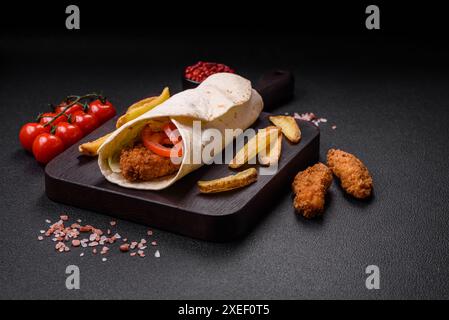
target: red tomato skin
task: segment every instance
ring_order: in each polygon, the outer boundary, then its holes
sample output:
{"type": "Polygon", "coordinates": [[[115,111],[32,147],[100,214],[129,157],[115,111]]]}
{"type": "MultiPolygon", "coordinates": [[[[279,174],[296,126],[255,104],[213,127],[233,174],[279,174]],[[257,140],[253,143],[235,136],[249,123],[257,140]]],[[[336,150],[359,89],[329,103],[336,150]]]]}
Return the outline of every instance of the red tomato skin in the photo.
{"type": "MultiPolygon", "coordinates": [[[[78,103],[70,107],[65,111],[65,114],[69,115],[74,113],[78,111],[84,111],[84,109],[82,105],[78,103]]],[[[63,102],[55,108],[55,113],[57,114],[63,111],[66,106],[69,105],[65,102],[63,102]]]]}
{"type": "Polygon", "coordinates": [[[36,160],[42,164],[46,164],[56,156],[61,153],[64,149],[64,145],[61,139],[58,137],[48,133],[42,133],[35,138],[32,148],[33,154],[36,160]]]}
{"type": "MultiPolygon", "coordinates": [[[[43,113],[41,117],[39,123],[44,124],[45,124],[51,121],[57,114],[55,113],[43,113]]],[[[53,123],[52,121],[52,125],[56,125],[58,123],[63,122],[67,122],[68,120],[67,116],[63,115],[60,115],[53,123]]]]}
{"type": "Polygon", "coordinates": [[[141,138],[143,143],[146,148],[155,153],[163,157],[169,158],[177,152],[176,156],[181,157],[183,152],[182,147],[182,142],[178,142],[175,146],[169,148],[164,146],[161,144],[165,138],[168,138],[164,132],[158,132],[154,133],[148,125],[141,131],[141,138]]]}
{"type": "Polygon", "coordinates": [[[101,102],[101,100],[97,99],[89,103],[89,107],[88,114],[95,116],[98,120],[101,125],[116,115],[116,111],[113,105],[108,101],[104,103],[101,102]]]}
{"type": "Polygon", "coordinates": [[[99,123],[95,116],[79,111],[78,111],[73,114],[72,115],[72,123],[77,125],[82,131],[84,135],[86,135],[91,132],[99,126],[99,123]]]}
{"type": "Polygon", "coordinates": [[[68,123],[69,122],[61,122],[56,125],[54,135],[58,137],[63,141],[65,149],[72,145],[78,141],[83,137],[83,133],[82,131],[77,125],[68,123]]]}
{"type": "Polygon", "coordinates": [[[177,127],[171,122],[169,122],[163,126],[163,130],[171,142],[171,144],[175,144],[181,141],[182,139],[182,138],[177,127]]]}
{"type": "Polygon", "coordinates": [[[48,133],[50,132],[50,128],[49,126],[45,127],[41,124],[37,123],[28,123],[24,125],[23,125],[19,133],[19,139],[21,144],[24,149],[31,152],[33,143],[36,137],[42,133],[48,133]]]}

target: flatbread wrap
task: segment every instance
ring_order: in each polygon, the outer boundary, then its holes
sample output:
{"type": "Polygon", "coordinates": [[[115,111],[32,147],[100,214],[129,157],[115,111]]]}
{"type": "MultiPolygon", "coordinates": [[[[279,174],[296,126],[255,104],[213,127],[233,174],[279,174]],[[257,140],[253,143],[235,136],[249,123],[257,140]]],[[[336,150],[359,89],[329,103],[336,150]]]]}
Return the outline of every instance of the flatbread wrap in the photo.
{"type": "Polygon", "coordinates": [[[239,131],[234,129],[245,130],[255,122],[263,108],[263,102],[261,97],[256,91],[252,89],[250,81],[240,76],[229,73],[218,73],[209,77],[195,89],[186,90],[175,95],[156,107],[132,121],[127,123],[112,133],[99,149],[98,163],[102,173],[108,181],[129,188],[149,190],[160,190],[166,188],[212,159],[215,155],[206,156],[197,154],[206,147],[211,150],[222,149],[232,140],[226,139],[225,129],[233,129],[236,136],[239,131]],[[174,145],[173,149],[177,148],[181,149],[176,164],[167,162],[164,158],[152,152],[153,148],[148,148],[147,140],[142,138],[148,130],[152,134],[151,138],[160,137],[159,143],[163,144],[164,138],[160,133],[168,127],[176,130],[179,136],[178,143],[171,141],[174,145]],[[203,135],[209,128],[221,132],[222,140],[214,139],[203,139],[203,135]],[[200,122],[201,126],[200,137],[194,127],[200,122]]]}

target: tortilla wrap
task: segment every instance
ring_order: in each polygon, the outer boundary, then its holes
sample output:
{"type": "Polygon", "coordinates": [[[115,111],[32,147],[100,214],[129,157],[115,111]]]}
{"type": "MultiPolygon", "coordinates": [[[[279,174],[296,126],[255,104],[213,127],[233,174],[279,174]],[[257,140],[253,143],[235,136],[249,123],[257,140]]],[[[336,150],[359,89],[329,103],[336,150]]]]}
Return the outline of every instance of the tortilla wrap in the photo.
{"type": "Polygon", "coordinates": [[[149,190],[159,190],[167,187],[212,159],[213,155],[208,159],[201,159],[201,163],[195,164],[186,160],[193,157],[193,150],[202,150],[206,145],[210,148],[217,144],[220,151],[225,147],[224,141],[203,141],[198,137],[193,137],[193,120],[201,120],[202,135],[205,129],[212,128],[219,130],[224,138],[224,129],[238,129],[245,130],[255,122],[263,108],[263,101],[259,94],[252,89],[250,81],[240,76],[229,73],[218,73],[209,77],[196,88],[178,93],[153,109],[124,125],[112,133],[99,149],[98,163],[101,171],[107,180],[118,185],[129,188],[149,190]],[[130,182],[123,177],[121,173],[113,172],[108,158],[117,154],[122,149],[137,139],[144,126],[151,120],[157,121],[168,117],[177,127],[182,137],[183,145],[183,157],[178,172],[172,175],[149,181],[130,182]]]}

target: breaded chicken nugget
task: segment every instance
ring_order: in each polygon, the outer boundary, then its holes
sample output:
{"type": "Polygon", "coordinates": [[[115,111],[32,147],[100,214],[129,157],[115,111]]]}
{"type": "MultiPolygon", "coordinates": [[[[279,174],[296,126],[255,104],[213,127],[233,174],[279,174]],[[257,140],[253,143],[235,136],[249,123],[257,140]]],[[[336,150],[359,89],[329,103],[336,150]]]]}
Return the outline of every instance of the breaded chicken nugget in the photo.
{"type": "Polygon", "coordinates": [[[313,166],[309,167],[305,170],[298,173],[295,178],[292,184],[293,192],[295,193],[294,204],[295,209],[307,218],[312,218],[323,212],[325,200],[325,195],[332,182],[332,172],[327,166],[321,163],[318,163],[313,166]]]}
{"type": "Polygon", "coordinates": [[[335,175],[340,179],[342,188],[349,194],[357,198],[361,199],[369,197],[371,195],[373,184],[372,178],[367,168],[358,158],[351,154],[343,151],[342,150],[330,149],[327,154],[327,164],[335,175]]]}

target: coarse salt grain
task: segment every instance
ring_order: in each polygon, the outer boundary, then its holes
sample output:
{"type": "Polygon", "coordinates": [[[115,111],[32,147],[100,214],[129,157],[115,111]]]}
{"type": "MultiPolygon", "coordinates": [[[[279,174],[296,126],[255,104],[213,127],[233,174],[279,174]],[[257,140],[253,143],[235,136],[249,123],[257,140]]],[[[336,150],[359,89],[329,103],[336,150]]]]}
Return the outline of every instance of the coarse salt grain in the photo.
{"type": "MultiPolygon", "coordinates": [[[[138,252],[130,252],[130,256],[136,256],[145,257],[144,249],[146,249],[147,240],[143,238],[139,242],[133,241],[130,245],[127,243],[128,238],[122,238],[120,234],[117,233],[109,238],[103,235],[103,231],[94,227],[89,225],[81,226],[82,219],[75,220],[79,223],[72,223],[69,228],[64,225],[64,221],[69,221],[69,216],[65,214],[60,214],[60,220],[52,224],[48,218],[44,221],[50,225],[48,231],[40,230],[39,232],[47,237],[51,237],[52,241],[56,242],[55,248],[57,252],[63,253],[71,250],[66,243],[71,243],[72,247],[95,247],[100,244],[103,246],[100,252],[102,255],[107,253],[111,249],[103,245],[108,242],[111,244],[115,243],[116,239],[121,239],[128,250],[138,248],[138,252]],[[77,239],[81,232],[90,232],[89,238],[77,239]]],[[[146,234],[149,236],[153,235],[153,230],[147,230],[146,234]]],[[[42,241],[45,237],[39,235],[37,240],[42,241]]],[[[93,248],[91,253],[96,254],[97,253],[97,249],[93,248]]],[[[159,258],[160,254],[159,251],[156,251],[155,256],[159,258]]],[[[115,227],[116,221],[111,221],[110,224],[115,227]]],[[[157,245],[156,241],[150,242],[153,246],[157,245]]],[[[111,235],[111,230],[107,228],[107,233],[111,235]]],[[[80,257],[85,256],[84,252],[80,253],[80,257]]],[[[107,259],[103,257],[102,261],[106,261],[107,259]]],[[[126,249],[122,251],[126,252],[126,249]]]]}
{"type": "Polygon", "coordinates": [[[129,244],[122,244],[119,248],[121,252],[128,252],[129,250],[129,244]]]}
{"type": "Polygon", "coordinates": [[[320,123],[326,123],[328,120],[325,118],[319,118],[313,113],[307,113],[299,114],[295,112],[294,114],[294,118],[300,120],[312,122],[314,125],[319,126],[320,123]]]}

